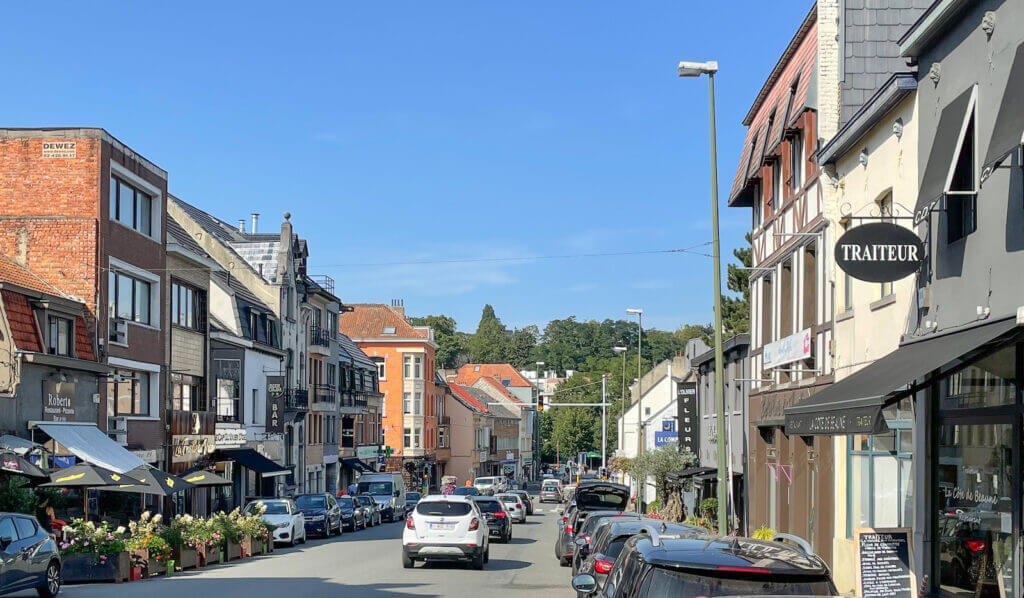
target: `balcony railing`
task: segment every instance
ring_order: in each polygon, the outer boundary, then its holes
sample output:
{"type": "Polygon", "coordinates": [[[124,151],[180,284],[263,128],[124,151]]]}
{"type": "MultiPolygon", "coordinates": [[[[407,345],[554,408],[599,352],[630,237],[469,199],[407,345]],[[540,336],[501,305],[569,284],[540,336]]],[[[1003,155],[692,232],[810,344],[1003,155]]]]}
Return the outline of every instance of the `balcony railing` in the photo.
{"type": "Polygon", "coordinates": [[[334,403],[338,402],[338,392],[334,386],[328,385],[314,385],[314,402],[321,402],[334,403]]]}
{"type": "Polygon", "coordinates": [[[308,410],[309,404],[309,400],[308,391],[304,389],[287,389],[285,396],[285,404],[286,410],[295,411],[301,411],[308,410]]]}
{"type": "Polygon", "coordinates": [[[334,279],[332,277],[325,275],[311,275],[310,278],[320,286],[328,292],[332,294],[334,293],[335,283],[334,279]]]}
{"type": "Polygon", "coordinates": [[[315,326],[311,326],[309,333],[309,345],[323,346],[325,347],[329,346],[332,335],[330,329],[315,326]]]}

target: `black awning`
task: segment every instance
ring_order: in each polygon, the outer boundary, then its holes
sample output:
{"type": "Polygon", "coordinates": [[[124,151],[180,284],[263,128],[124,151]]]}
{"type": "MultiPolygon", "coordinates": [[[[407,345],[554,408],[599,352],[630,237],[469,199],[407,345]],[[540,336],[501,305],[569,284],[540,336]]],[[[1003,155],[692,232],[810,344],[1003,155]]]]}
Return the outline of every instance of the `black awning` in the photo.
{"type": "Polygon", "coordinates": [[[680,483],[682,480],[693,477],[697,475],[705,474],[718,471],[714,468],[696,466],[698,467],[692,467],[676,472],[671,472],[667,474],[666,479],[671,483],[680,483]]]}
{"type": "Polygon", "coordinates": [[[253,449],[249,448],[239,448],[237,449],[222,449],[217,452],[225,459],[237,462],[248,469],[265,477],[272,477],[290,474],[291,470],[265,457],[253,449]]]}
{"type": "Polygon", "coordinates": [[[941,196],[946,191],[946,183],[955,157],[956,145],[962,131],[967,108],[970,102],[973,88],[968,88],[952,101],[942,110],[931,147],[928,154],[928,158],[921,184],[915,209],[915,215],[941,196]]]}
{"type": "Polygon", "coordinates": [[[352,470],[362,473],[372,473],[373,469],[357,458],[342,458],[341,462],[352,470]]]}
{"type": "Polygon", "coordinates": [[[804,401],[785,410],[785,434],[808,436],[882,433],[889,430],[882,416],[882,408],[886,402],[912,392],[912,383],[938,368],[975,350],[1016,327],[1016,318],[1010,318],[902,345],[895,351],[815,394],[804,401]]]}
{"type": "Polygon", "coordinates": [[[1017,48],[996,119],[995,126],[982,169],[983,179],[987,177],[995,167],[1009,156],[1016,148],[1020,147],[1024,138],[1024,44],[1020,44],[1017,48]]]}

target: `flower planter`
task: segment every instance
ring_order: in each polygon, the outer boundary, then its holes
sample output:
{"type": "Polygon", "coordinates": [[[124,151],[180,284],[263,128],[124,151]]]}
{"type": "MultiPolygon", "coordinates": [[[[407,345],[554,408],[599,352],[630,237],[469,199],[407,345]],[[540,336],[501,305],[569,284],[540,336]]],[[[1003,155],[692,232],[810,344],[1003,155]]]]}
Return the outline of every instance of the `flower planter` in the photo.
{"type": "Polygon", "coordinates": [[[240,559],[242,555],[240,543],[227,540],[226,543],[226,560],[231,561],[240,559]]]}
{"type": "Polygon", "coordinates": [[[200,553],[200,566],[207,566],[220,563],[222,558],[222,546],[214,544],[209,544],[204,547],[200,553]]]}
{"type": "Polygon", "coordinates": [[[199,554],[197,550],[185,547],[179,547],[173,551],[173,558],[178,568],[182,570],[195,568],[199,566],[199,554]]]}
{"type": "Polygon", "coordinates": [[[95,553],[75,553],[63,555],[62,576],[65,583],[113,582],[120,583],[129,579],[130,567],[130,558],[128,552],[123,552],[114,557],[108,557],[103,563],[95,553]]]}
{"type": "Polygon", "coordinates": [[[253,556],[253,543],[251,539],[247,536],[242,536],[240,540],[241,558],[247,558],[253,556]]]}
{"type": "Polygon", "coordinates": [[[142,578],[145,579],[158,575],[167,573],[167,565],[166,560],[157,559],[156,557],[151,558],[148,549],[137,549],[130,552],[130,558],[133,566],[140,566],[142,569],[142,578]]]}

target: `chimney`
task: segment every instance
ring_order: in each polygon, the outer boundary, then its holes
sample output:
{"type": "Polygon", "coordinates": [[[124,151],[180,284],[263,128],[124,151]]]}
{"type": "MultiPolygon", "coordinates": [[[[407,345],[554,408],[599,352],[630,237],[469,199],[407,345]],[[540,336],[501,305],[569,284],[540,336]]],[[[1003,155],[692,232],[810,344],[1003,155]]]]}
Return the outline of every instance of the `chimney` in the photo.
{"type": "Polygon", "coordinates": [[[396,311],[405,319],[404,300],[402,299],[391,299],[391,305],[392,309],[396,311]]]}
{"type": "Polygon", "coordinates": [[[251,234],[257,234],[258,232],[259,213],[253,212],[251,215],[252,220],[251,223],[251,234]]]}
{"type": "Polygon", "coordinates": [[[245,231],[245,226],[246,222],[245,219],[239,219],[239,224],[238,231],[243,234],[247,231],[245,231]]]}

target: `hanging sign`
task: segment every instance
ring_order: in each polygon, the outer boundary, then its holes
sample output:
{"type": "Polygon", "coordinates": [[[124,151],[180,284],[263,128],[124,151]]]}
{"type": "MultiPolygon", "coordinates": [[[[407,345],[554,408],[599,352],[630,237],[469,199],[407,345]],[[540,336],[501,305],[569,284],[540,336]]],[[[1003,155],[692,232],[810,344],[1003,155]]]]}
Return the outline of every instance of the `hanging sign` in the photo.
{"type": "Polygon", "coordinates": [[[768,369],[806,359],[811,356],[811,332],[810,328],[763,346],[763,360],[764,368],[768,369]]]}
{"type": "Polygon", "coordinates": [[[284,376],[266,376],[267,388],[265,431],[268,434],[278,434],[284,432],[285,391],[285,381],[284,376]]]}
{"type": "Polygon", "coordinates": [[[693,382],[678,383],[677,392],[677,412],[678,430],[676,434],[676,441],[681,452],[689,452],[694,455],[698,455],[700,447],[700,434],[699,415],[697,411],[697,384],[693,382]]]}
{"type": "Polygon", "coordinates": [[[918,271],[925,257],[924,244],[914,231],[894,223],[884,222],[875,222],[850,229],[839,238],[835,247],[834,254],[837,265],[846,273],[859,280],[870,282],[892,282],[906,277],[918,271]]]}

